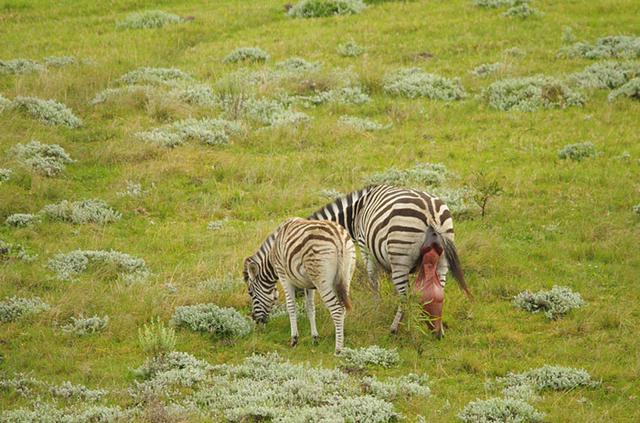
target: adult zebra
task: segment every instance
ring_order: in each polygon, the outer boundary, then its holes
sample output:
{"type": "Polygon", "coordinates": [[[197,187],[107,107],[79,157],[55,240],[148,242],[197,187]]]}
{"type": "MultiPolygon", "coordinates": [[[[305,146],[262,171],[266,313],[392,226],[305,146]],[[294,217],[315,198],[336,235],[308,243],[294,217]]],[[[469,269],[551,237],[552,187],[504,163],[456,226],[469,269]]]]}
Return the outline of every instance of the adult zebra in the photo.
{"type": "MultiPolygon", "coordinates": [[[[434,230],[444,252],[437,263],[437,271],[443,287],[449,269],[463,291],[470,297],[454,242],[453,220],[450,211],[443,201],[436,197],[421,191],[384,185],[374,185],[350,193],[326,205],[312,214],[309,219],[335,221],[345,228],[364,253],[368,276],[373,289],[378,292],[378,268],[381,267],[391,274],[391,278],[396,291],[401,296],[406,295],[409,282],[409,275],[417,270],[421,263],[421,249],[427,241],[429,227],[434,230]]],[[[396,333],[403,314],[400,304],[391,327],[392,333],[396,333]]]]}

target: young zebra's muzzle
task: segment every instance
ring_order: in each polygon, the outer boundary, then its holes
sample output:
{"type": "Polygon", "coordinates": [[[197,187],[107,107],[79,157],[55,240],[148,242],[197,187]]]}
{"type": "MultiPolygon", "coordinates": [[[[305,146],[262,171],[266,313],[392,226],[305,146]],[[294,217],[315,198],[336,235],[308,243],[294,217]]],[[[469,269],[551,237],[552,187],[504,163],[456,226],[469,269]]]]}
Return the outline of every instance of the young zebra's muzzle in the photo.
{"type": "Polygon", "coordinates": [[[443,337],[442,317],[444,298],[444,289],[441,283],[439,275],[437,271],[437,264],[443,252],[442,246],[438,242],[434,242],[423,246],[420,251],[422,259],[414,290],[418,296],[422,305],[424,311],[430,319],[428,325],[438,338],[443,337]]]}

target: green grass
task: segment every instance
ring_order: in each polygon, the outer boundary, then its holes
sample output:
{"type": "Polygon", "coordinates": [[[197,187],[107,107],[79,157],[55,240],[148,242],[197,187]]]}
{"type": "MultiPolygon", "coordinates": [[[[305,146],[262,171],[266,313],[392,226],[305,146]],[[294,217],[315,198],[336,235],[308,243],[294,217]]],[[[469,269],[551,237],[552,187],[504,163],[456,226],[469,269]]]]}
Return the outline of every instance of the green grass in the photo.
{"type": "MultiPolygon", "coordinates": [[[[326,202],[319,192],[328,187],[345,192],[361,187],[368,175],[393,167],[405,169],[422,162],[441,162],[458,175],[461,185],[482,170],[499,180],[505,193],[490,202],[484,219],[477,213],[456,221],[457,244],[475,302],[470,303],[451,282],[445,306],[446,338],[440,341],[403,328],[395,338],[388,334],[396,299],[386,282],[384,300],[376,306],[365,289],[364,269],[357,269],[352,292],[354,310],[346,319],[346,347],[375,344],[400,350],[401,367],[375,371],[377,375],[429,374],[432,397],[396,403],[411,421],[419,413],[429,421],[452,421],[468,401],[485,397],[484,380],[546,364],[582,367],[604,383],[598,388],[546,394],[535,406],[551,421],[632,421],[640,419],[640,389],[638,280],[640,221],[631,208],[640,201],[640,102],[627,99],[607,103],[607,90],[588,91],[586,106],[526,113],[495,111],[475,96],[496,78],[545,74],[558,77],[579,71],[594,62],[582,58],[556,59],[565,26],[571,26],[579,41],[617,34],[637,35],[640,4],[633,0],[557,2],[538,0],[534,5],[545,15],[518,21],[501,17],[501,11],[475,8],[470,0],[443,1],[377,2],[359,15],[318,19],[292,19],[285,16],[283,2],[191,1],[81,2],[13,1],[0,2],[0,60],[67,55],[96,62],[53,68],[41,74],[0,75],[0,94],[10,99],[18,95],[51,98],[68,105],[86,124],[79,129],[48,127],[15,112],[0,113],[0,168],[15,169],[10,180],[0,184],[0,223],[10,214],[35,212],[56,201],[101,198],[124,215],[120,221],[104,226],[51,223],[16,229],[0,225],[0,239],[21,244],[40,257],[34,262],[0,262],[0,296],[39,296],[52,306],[51,311],[0,326],[0,372],[28,372],[48,382],[70,381],[103,388],[123,388],[133,380],[131,370],[145,359],[137,341],[137,329],[157,315],[167,322],[177,305],[212,302],[249,312],[248,297],[245,292],[217,293],[197,288],[200,281],[230,273],[240,278],[242,262],[285,217],[306,215],[326,202]],[[324,69],[353,66],[373,98],[363,106],[331,104],[303,110],[314,118],[310,125],[295,129],[252,130],[227,146],[209,147],[192,143],[169,150],[141,142],[132,134],[192,115],[216,117],[218,112],[192,107],[186,110],[167,106],[162,114],[134,101],[91,106],[89,100],[123,74],[140,66],[177,67],[209,85],[241,66],[221,63],[236,46],[259,46],[271,55],[268,65],[294,56],[324,63],[324,69]],[[108,272],[87,273],[74,282],[58,282],[45,264],[54,254],[79,249],[115,249],[144,259],[154,275],[144,283],[125,285],[108,272]],[[418,66],[430,73],[460,78],[470,97],[452,103],[422,99],[410,100],[386,96],[382,90],[383,75],[405,66],[418,66]],[[555,322],[515,309],[509,299],[520,291],[547,289],[564,284],[581,293],[588,305],[555,322]],[[7,153],[12,146],[32,140],[61,145],[75,160],[59,178],[45,178],[22,169],[7,153]],[[163,29],[116,31],[115,23],[133,11],[159,9],[195,20],[163,29]],[[57,326],[80,314],[111,316],[105,332],[81,338],[66,335],[57,326]],[[380,133],[356,133],[338,125],[339,116],[349,114],[394,124],[380,133]],[[578,163],[556,158],[563,145],[592,141],[600,155],[578,163]],[[479,80],[468,72],[480,64],[500,62],[510,65],[504,74],[479,80]],[[339,56],[334,47],[352,39],[368,51],[355,59],[339,56]],[[118,197],[128,180],[141,182],[149,194],[140,198],[118,197]],[[516,46],[528,53],[522,58],[505,58],[502,51],[516,46]],[[230,219],[220,231],[206,230],[209,220],[230,219]],[[163,286],[170,281],[179,289],[173,294],[163,286]],[[627,161],[615,159],[626,150],[632,157],[627,161]]],[[[333,367],[340,362],[333,355],[333,326],[324,307],[318,306],[319,346],[312,346],[305,318],[300,321],[301,344],[290,350],[288,319],[272,320],[267,327],[231,344],[183,329],[177,330],[177,348],[214,363],[237,361],[253,352],[275,350],[293,361],[333,367]]],[[[13,408],[17,399],[0,391],[0,409],[13,408]]],[[[126,406],[126,398],[114,397],[112,401],[126,406]]]]}

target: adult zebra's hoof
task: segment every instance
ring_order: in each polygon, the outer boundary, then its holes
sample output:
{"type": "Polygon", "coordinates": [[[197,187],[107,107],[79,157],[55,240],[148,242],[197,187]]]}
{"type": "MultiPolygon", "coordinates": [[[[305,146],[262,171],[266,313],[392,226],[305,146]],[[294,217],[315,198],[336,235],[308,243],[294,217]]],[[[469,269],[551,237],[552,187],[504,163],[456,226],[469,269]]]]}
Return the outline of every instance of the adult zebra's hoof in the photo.
{"type": "Polygon", "coordinates": [[[295,347],[298,343],[298,336],[294,336],[296,337],[292,337],[290,341],[290,347],[295,347]]]}
{"type": "Polygon", "coordinates": [[[314,345],[318,345],[319,341],[319,335],[318,337],[317,335],[312,337],[312,344],[314,345]]]}
{"type": "Polygon", "coordinates": [[[391,327],[390,330],[390,334],[395,336],[396,334],[397,336],[398,328],[396,327],[391,327]]]}

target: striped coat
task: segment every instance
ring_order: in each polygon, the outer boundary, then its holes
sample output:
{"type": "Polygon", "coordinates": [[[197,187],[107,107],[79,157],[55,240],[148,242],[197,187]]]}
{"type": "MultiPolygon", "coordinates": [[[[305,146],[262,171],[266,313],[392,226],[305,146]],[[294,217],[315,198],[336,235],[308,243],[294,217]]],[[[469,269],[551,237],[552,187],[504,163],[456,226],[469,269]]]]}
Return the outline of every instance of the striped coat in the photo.
{"type": "Polygon", "coordinates": [[[246,259],[244,265],[244,274],[252,304],[252,316],[257,323],[266,323],[270,310],[277,299],[276,282],[280,281],[286,297],[286,304],[291,326],[291,346],[297,345],[298,335],[295,296],[295,288],[305,289],[307,315],[311,325],[311,331],[314,343],[318,336],[315,319],[314,293],[316,289],[329,311],[335,326],[336,352],[343,348],[343,330],[345,314],[351,307],[349,296],[350,283],[355,267],[355,247],[347,231],[333,222],[312,221],[299,218],[293,218],[286,221],[273,233],[269,236],[254,255],[246,259]]]}
{"type": "MultiPolygon", "coordinates": [[[[425,192],[385,185],[374,185],[348,194],[335,200],[313,213],[308,219],[327,220],[336,222],[345,228],[363,251],[370,282],[374,291],[378,293],[378,270],[382,269],[389,273],[396,291],[399,295],[406,295],[409,283],[409,275],[417,270],[421,260],[420,253],[421,247],[425,244],[429,227],[435,232],[445,252],[438,262],[437,268],[443,287],[446,281],[446,275],[450,270],[464,291],[469,294],[459,262],[454,242],[453,220],[449,210],[442,200],[425,192]]],[[[399,307],[391,327],[392,332],[396,332],[403,313],[399,307]]]]}

